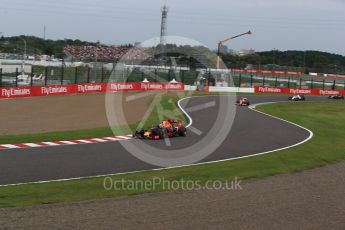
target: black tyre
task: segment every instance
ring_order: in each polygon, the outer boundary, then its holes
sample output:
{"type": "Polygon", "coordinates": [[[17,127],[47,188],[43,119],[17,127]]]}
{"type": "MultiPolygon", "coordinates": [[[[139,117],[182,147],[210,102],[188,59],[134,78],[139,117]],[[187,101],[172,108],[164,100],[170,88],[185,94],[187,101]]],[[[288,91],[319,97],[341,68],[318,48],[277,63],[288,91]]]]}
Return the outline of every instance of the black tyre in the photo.
{"type": "Polygon", "coordinates": [[[144,137],[144,133],[145,133],[144,129],[140,128],[136,130],[135,134],[133,134],[133,137],[142,138],[144,137]]]}
{"type": "Polygon", "coordinates": [[[164,134],[163,130],[159,127],[156,127],[152,128],[152,137],[155,138],[153,137],[158,136],[160,140],[161,139],[164,138],[164,134]]]}
{"type": "Polygon", "coordinates": [[[184,126],[182,129],[181,127],[178,131],[178,135],[181,136],[185,137],[187,133],[186,134],[186,129],[184,126]]]}
{"type": "Polygon", "coordinates": [[[167,137],[167,136],[161,128],[158,133],[159,139],[163,139],[163,138],[167,137]]]}
{"type": "Polygon", "coordinates": [[[141,128],[136,130],[136,134],[144,135],[145,131],[145,130],[141,128]]]}

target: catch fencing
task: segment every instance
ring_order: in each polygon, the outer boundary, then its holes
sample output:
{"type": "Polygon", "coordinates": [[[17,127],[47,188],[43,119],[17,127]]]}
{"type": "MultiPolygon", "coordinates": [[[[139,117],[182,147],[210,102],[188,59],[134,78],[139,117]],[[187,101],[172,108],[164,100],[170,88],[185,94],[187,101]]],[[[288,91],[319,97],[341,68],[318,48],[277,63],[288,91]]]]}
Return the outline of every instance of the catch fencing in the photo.
{"type": "Polygon", "coordinates": [[[89,66],[70,67],[60,66],[62,67],[53,66],[32,66],[31,70],[28,74],[24,68],[23,70],[16,68],[15,72],[2,71],[0,68],[0,87],[39,86],[60,85],[105,83],[109,81],[112,82],[141,82],[145,80],[152,82],[171,82],[173,79],[186,85],[196,85],[200,84],[219,87],[231,87],[252,88],[256,86],[314,89],[331,90],[345,90],[345,79],[332,75],[320,76],[304,75],[300,72],[288,71],[248,70],[238,69],[234,69],[222,71],[208,70],[195,70],[171,68],[166,68],[162,69],[158,68],[142,67],[131,67],[125,66],[121,69],[114,69],[114,64],[95,63],[89,66]]]}

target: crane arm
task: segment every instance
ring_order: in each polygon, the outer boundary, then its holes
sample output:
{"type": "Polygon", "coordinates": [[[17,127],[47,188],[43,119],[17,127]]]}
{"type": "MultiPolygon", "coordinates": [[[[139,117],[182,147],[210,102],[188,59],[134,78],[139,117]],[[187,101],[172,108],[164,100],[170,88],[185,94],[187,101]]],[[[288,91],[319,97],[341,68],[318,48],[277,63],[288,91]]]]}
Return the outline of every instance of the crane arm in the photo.
{"type": "Polygon", "coordinates": [[[218,44],[222,45],[228,41],[233,39],[232,38],[232,37],[228,38],[227,38],[218,42],[218,44]]]}
{"type": "Polygon", "coordinates": [[[248,32],[244,33],[242,33],[242,34],[227,38],[218,42],[218,44],[222,44],[221,45],[227,42],[228,41],[244,35],[248,35],[247,34],[249,35],[253,33],[249,30],[248,32]]]}
{"type": "Polygon", "coordinates": [[[220,48],[222,45],[230,40],[234,39],[238,37],[240,37],[244,35],[250,35],[253,33],[249,30],[248,32],[244,33],[231,37],[227,38],[223,40],[220,40],[218,43],[217,57],[216,64],[216,68],[219,69],[220,65],[220,48]]]}

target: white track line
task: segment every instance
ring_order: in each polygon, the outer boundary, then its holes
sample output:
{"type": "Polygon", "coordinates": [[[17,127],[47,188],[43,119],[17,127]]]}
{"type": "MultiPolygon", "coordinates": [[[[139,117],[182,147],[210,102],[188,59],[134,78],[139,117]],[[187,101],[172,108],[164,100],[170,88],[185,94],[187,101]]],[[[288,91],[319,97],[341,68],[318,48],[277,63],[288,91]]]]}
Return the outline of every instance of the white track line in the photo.
{"type": "MultiPolygon", "coordinates": [[[[305,130],[309,132],[309,137],[306,139],[296,144],[289,146],[281,148],[260,153],[249,155],[221,160],[205,162],[186,165],[175,166],[171,167],[153,169],[147,170],[135,171],[119,173],[92,176],[63,179],[52,180],[32,182],[12,184],[0,185],[0,187],[16,186],[20,185],[37,184],[41,184],[55,182],[59,182],[76,180],[85,179],[97,178],[111,176],[115,176],[129,174],[139,173],[153,171],[160,171],[164,170],[180,168],[185,167],[210,164],[222,162],[248,158],[263,155],[280,151],[292,148],[303,144],[312,139],[314,135],[312,131],[306,128],[292,122],[270,115],[260,111],[255,110],[255,107],[259,105],[269,104],[276,103],[281,103],[279,102],[267,102],[265,103],[260,103],[249,106],[249,109],[262,114],[285,122],[298,127],[305,130]]],[[[187,97],[178,101],[177,105],[185,115],[188,118],[189,122],[186,127],[192,126],[192,119],[180,105],[181,101],[192,98],[193,97],[187,97]]],[[[200,97],[211,97],[209,96],[197,96],[200,97]]]]}
{"type": "Polygon", "coordinates": [[[177,104],[179,108],[184,114],[187,118],[189,122],[186,126],[186,128],[190,127],[193,123],[193,121],[191,117],[190,116],[181,105],[180,103],[184,100],[190,99],[193,97],[185,97],[187,98],[180,99],[177,104]]]}

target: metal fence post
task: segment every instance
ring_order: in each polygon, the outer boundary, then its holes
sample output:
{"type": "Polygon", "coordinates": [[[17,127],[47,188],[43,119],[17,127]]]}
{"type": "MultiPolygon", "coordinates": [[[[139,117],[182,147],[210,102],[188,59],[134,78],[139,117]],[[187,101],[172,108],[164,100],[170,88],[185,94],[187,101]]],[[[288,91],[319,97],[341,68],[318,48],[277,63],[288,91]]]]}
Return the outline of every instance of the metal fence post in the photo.
{"type": "Polygon", "coordinates": [[[241,87],[242,79],[242,75],[240,73],[239,78],[239,87],[241,87]]]}
{"type": "Polygon", "coordinates": [[[265,76],[263,76],[262,86],[265,86],[265,76]]]}
{"type": "Polygon", "coordinates": [[[77,84],[78,80],[77,82],[78,76],[78,67],[75,67],[75,74],[74,79],[74,83],[77,84]]]}
{"type": "Polygon", "coordinates": [[[334,80],[333,83],[332,90],[335,90],[336,84],[336,80],[334,80]]]}
{"type": "MultiPolygon", "coordinates": [[[[2,87],[2,68],[0,68],[0,87],[2,87]]],[[[344,87],[345,87],[345,86],[344,85],[344,87]]]]}
{"type": "Polygon", "coordinates": [[[88,67],[87,72],[87,83],[90,83],[90,67],[88,67]]]}
{"type": "Polygon", "coordinates": [[[209,70],[208,75],[208,83],[207,81],[208,84],[206,85],[210,86],[211,77],[212,73],[211,75],[211,70],[209,70]]]}
{"type": "Polygon", "coordinates": [[[33,68],[34,68],[33,65],[31,69],[30,82],[30,86],[33,86],[33,75],[34,73],[33,68]]]}
{"type": "Polygon", "coordinates": [[[325,79],[323,79],[323,84],[322,88],[324,91],[325,87],[325,79]]]}
{"type": "Polygon", "coordinates": [[[252,88],[253,85],[253,75],[251,73],[250,78],[250,82],[252,88]]]}
{"type": "Polygon", "coordinates": [[[288,77],[288,88],[290,88],[290,77],[288,77]]]}
{"type": "MultiPolygon", "coordinates": [[[[185,81],[184,77],[185,71],[180,71],[182,72],[181,75],[181,80],[183,84],[185,81]]],[[[344,86],[345,88],[345,84],[344,82],[344,86]]]]}
{"type": "Polygon", "coordinates": [[[90,83],[90,68],[88,65],[87,70],[87,74],[86,83],[90,83]]]}
{"type": "Polygon", "coordinates": [[[345,89],[345,80],[344,82],[344,91],[345,89]]]}
{"type": "Polygon", "coordinates": [[[123,74],[124,77],[123,79],[126,83],[129,77],[128,75],[129,73],[127,72],[129,72],[128,68],[125,68],[124,71],[124,76],[123,74]]]}
{"type": "Polygon", "coordinates": [[[103,83],[104,79],[104,65],[102,62],[101,73],[101,83],[103,83]]]}
{"type": "Polygon", "coordinates": [[[168,72],[168,81],[172,80],[171,79],[171,69],[169,69],[168,72]]]}
{"type": "Polygon", "coordinates": [[[15,85],[17,88],[18,84],[18,68],[16,68],[15,79],[15,85]]]}
{"type": "Polygon", "coordinates": [[[313,89],[313,81],[314,81],[312,77],[311,82],[311,89],[313,89]]]}
{"type": "Polygon", "coordinates": [[[45,74],[44,72],[45,76],[45,85],[47,85],[48,77],[48,67],[45,67],[45,74]]]}
{"type": "Polygon", "coordinates": [[[275,87],[277,87],[278,81],[278,77],[276,75],[275,80],[275,87]]]}
{"type": "Polygon", "coordinates": [[[64,77],[64,68],[62,65],[61,70],[61,80],[60,78],[61,82],[61,85],[63,85],[64,77]]]}

